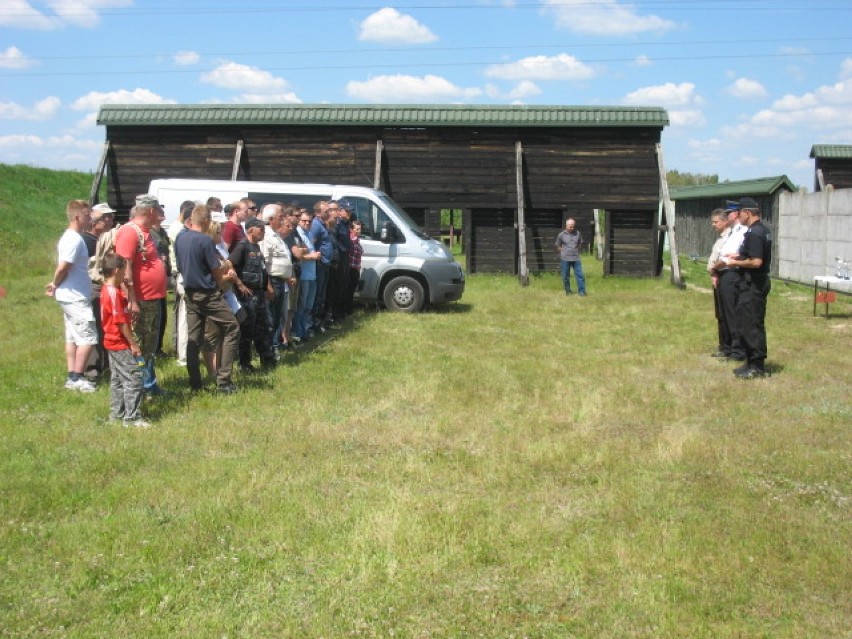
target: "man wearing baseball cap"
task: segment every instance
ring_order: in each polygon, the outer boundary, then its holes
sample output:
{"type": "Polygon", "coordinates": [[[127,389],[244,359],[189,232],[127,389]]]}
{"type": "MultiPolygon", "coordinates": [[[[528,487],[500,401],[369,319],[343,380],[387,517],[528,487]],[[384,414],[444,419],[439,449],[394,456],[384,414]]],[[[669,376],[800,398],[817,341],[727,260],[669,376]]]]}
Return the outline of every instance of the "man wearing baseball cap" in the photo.
{"type": "Polygon", "coordinates": [[[767,354],[767,345],[765,327],[765,318],[767,298],[771,288],[769,272],[772,254],[772,240],[770,231],[762,222],[758,204],[752,197],[744,197],[739,202],[740,211],[739,216],[740,222],[747,227],[742,244],[735,257],[728,258],[725,262],[729,267],[735,268],[738,276],[736,283],[736,317],[738,329],[746,357],[746,363],[733,371],[738,378],[749,379],[763,377],[767,375],[764,364],[767,354]]]}
{"type": "Polygon", "coordinates": [[[145,363],[143,374],[143,385],[146,395],[150,397],[165,394],[157,382],[154,363],[158,340],[161,319],[161,300],[167,296],[167,277],[165,265],[150,234],[150,228],[156,223],[161,209],[156,196],[144,194],[136,197],[136,204],[131,211],[131,221],[119,228],[115,240],[115,251],[129,263],[126,281],[134,335],[141,348],[145,363]]]}

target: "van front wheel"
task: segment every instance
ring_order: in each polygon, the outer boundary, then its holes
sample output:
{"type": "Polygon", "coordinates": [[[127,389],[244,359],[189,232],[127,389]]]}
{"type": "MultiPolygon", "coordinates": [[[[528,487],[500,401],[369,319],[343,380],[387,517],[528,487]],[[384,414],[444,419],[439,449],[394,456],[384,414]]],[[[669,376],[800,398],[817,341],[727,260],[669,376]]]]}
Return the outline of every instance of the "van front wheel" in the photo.
{"type": "Polygon", "coordinates": [[[384,290],[383,299],[385,306],[390,310],[406,312],[417,312],[421,311],[424,305],[424,293],[422,285],[415,279],[407,276],[400,276],[391,280],[386,286],[384,290]]]}

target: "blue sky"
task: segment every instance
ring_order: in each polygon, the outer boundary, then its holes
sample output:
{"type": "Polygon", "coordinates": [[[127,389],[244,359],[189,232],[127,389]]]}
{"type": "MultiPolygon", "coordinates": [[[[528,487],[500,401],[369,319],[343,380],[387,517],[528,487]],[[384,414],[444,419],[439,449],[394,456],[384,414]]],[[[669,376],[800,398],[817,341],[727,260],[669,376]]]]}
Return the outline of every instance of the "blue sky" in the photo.
{"type": "Polygon", "coordinates": [[[653,0],[631,3],[612,0],[402,0],[388,5],[359,0],[3,0],[0,4],[0,162],[92,171],[96,169],[106,132],[94,122],[101,103],[428,103],[664,106],[672,120],[662,136],[666,167],[733,180],[785,174],[798,184],[813,189],[813,161],[808,156],[813,143],[852,144],[852,2],[844,0],[653,0]]]}

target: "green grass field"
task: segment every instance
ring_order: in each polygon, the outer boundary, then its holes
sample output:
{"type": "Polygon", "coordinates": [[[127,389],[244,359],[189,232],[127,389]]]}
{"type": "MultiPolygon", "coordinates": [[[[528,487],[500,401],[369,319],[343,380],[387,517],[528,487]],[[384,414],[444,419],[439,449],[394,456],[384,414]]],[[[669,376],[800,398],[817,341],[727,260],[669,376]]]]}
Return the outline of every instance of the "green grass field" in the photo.
{"type": "Polygon", "coordinates": [[[138,432],[107,424],[108,388],[86,396],[63,391],[62,320],[56,303],[43,295],[68,198],[87,196],[92,176],[0,166],[0,284],[7,289],[0,312],[0,637],[413,637],[801,638],[849,637],[852,621],[850,556],[852,300],[842,297],[828,319],[812,316],[811,289],[775,282],[767,311],[771,378],[741,382],[709,355],[715,345],[712,301],[700,264],[684,264],[689,288],[679,291],[665,279],[602,278],[600,264],[587,256],[588,298],[564,297],[556,274],[535,275],[525,289],[512,276],[472,275],[462,302],[415,316],[363,310],[339,332],[293,356],[273,373],[235,379],[243,390],[231,397],[189,396],[185,370],[166,359],[158,370],[169,399],[144,405],[155,428],[138,432]]]}

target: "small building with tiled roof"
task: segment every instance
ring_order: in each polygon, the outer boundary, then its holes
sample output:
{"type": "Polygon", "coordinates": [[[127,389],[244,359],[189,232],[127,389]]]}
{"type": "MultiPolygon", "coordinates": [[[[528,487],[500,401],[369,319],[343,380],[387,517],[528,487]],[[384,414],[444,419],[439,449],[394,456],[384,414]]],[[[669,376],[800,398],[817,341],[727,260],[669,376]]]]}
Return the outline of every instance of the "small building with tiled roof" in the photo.
{"type": "Polygon", "coordinates": [[[519,272],[519,218],[529,272],[557,269],[559,258],[552,245],[567,216],[574,217],[586,240],[591,240],[594,209],[606,209],[605,274],[658,275],[662,262],[659,223],[660,180],[657,146],[669,116],[658,107],[550,106],[277,104],[273,105],[103,105],[97,120],[107,130],[101,173],[107,176],[108,202],[126,216],[136,194],[145,192],[151,179],[168,177],[349,184],[376,187],[390,194],[431,235],[439,234],[441,209],[461,210],[468,272],[519,272]]]}
{"type": "Polygon", "coordinates": [[[852,145],[826,144],[816,144],[811,147],[810,157],[814,159],[814,191],[823,191],[828,184],[836,189],[847,188],[852,188],[852,145]]]}
{"type": "MultiPolygon", "coordinates": [[[[706,185],[681,187],[672,189],[670,196],[675,205],[676,234],[679,254],[697,256],[705,258],[709,256],[717,236],[710,223],[710,215],[715,208],[725,208],[727,201],[734,201],[747,196],[754,198],[760,207],[764,224],[776,235],[778,203],[780,193],[796,191],[796,187],[786,175],[776,176],[706,185]]],[[[773,257],[772,272],[777,273],[777,250],[773,257]]]]}

